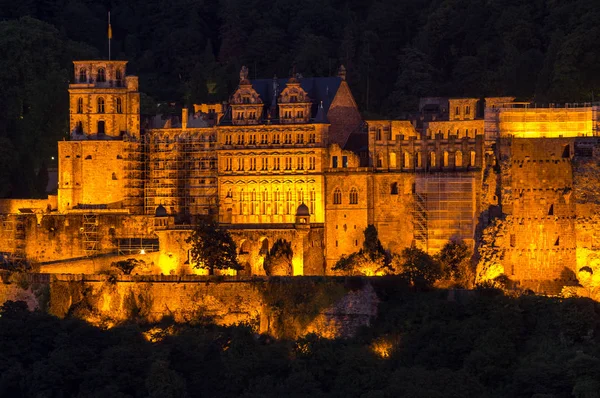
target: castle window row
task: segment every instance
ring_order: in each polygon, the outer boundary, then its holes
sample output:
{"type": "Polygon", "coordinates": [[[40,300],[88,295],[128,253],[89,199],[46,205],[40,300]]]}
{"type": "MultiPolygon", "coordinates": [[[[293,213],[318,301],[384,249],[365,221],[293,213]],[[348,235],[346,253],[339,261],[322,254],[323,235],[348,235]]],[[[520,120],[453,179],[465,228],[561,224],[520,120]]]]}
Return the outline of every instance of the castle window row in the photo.
{"type": "MultiPolygon", "coordinates": [[[[99,97],[96,102],[96,111],[101,114],[106,113],[106,103],[104,97],[99,97]]],[[[120,114],[123,113],[123,104],[121,98],[117,97],[114,101],[114,108],[115,112],[120,114]]],[[[84,99],[81,97],[77,99],[77,114],[84,114],[84,99]]]]}
{"type": "MultiPolygon", "coordinates": [[[[309,208],[310,214],[314,214],[316,207],[316,192],[314,188],[307,192],[302,189],[298,190],[288,189],[284,191],[277,189],[270,192],[266,189],[259,191],[255,189],[247,191],[243,189],[239,192],[237,200],[239,207],[239,214],[246,215],[295,215],[297,208],[302,204],[306,204],[309,208]]],[[[230,189],[227,193],[227,197],[233,199],[233,194],[230,189]]]]}
{"type": "MultiPolygon", "coordinates": [[[[359,193],[357,189],[353,187],[353,188],[350,189],[348,196],[348,203],[352,205],[354,205],[358,204],[359,198],[359,193]]],[[[333,204],[338,205],[342,204],[342,195],[343,197],[342,191],[340,188],[336,188],[333,193],[333,204]]]]}
{"type": "Polygon", "coordinates": [[[458,138],[475,138],[479,133],[479,129],[475,128],[476,129],[467,129],[469,128],[463,129],[457,128],[456,130],[448,129],[445,133],[439,128],[435,134],[431,131],[429,133],[429,139],[434,139],[441,136],[443,139],[447,139],[451,136],[454,136],[458,138]]]}
{"type": "Polygon", "coordinates": [[[312,156],[307,158],[308,162],[305,161],[305,157],[291,156],[286,156],[284,157],[262,157],[259,162],[257,158],[252,158],[236,157],[235,159],[232,157],[226,157],[223,161],[223,166],[225,171],[281,171],[283,166],[283,170],[288,171],[296,170],[300,171],[307,170],[316,170],[316,157],[312,156]]]}
{"type": "Polygon", "coordinates": [[[271,134],[263,133],[258,134],[254,133],[246,134],[225,134],[224,145],[256,145],[289,144],[287,145],[296,144],[304,144],[306,139],[306,143],[313,144],[317,142],[317,137],[316,133],[275,133],[271,134]]]}
{"type": "MultiPolygon", "coordinates": [[[[469,158],[465,159],[462,151],[448,152],[450,151],[443,151],[439,157],[435,151],[431,151],[426,154],[427,158],[427,166],[432,168],[459,167],[476,167],[476,152],[471,150],[468,154],[469,158]]],[[[410,169],[415,168],[424,168],[423,152],[417,151],[414,155],[404,150],[401,165],[398,164],[397,154],[394,152],[390,153],[387,167],[392,169],[401,167],[402,168],[410,169]]],[[[384,158],[382,154],[377,154],[376,167],[379,168],[384,168],[384,158]]]]}
{"type": "MultiPolygon", "coordinates": [[[[78,83],[93,83],[93,78],[91,75],[89,81],[88,78],[87,68],[81,68],[79,70],[78,83]]],[[[99,83],[105,83],[107,80],[107,74],[105,68],[98,68],[96,72],[95,81],[99,83]]],[[[123,82],[123,73],[119,68],[115,72],[115,77],[114,82],[117,87],[122,86],[123,82]]]]}

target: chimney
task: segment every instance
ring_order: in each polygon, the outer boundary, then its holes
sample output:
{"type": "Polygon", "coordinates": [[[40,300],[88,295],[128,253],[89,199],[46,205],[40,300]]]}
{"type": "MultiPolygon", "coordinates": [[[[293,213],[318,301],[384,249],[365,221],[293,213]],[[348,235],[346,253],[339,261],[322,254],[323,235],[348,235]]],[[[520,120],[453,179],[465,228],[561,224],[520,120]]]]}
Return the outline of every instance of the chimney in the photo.
{"type": "Polygon", "coordinates": [[[188,117],[188,111],[187,107],[183,107],[185,108],[182,108],[182,119],[181,121],[182,129],[187,129],[188,117]]]}

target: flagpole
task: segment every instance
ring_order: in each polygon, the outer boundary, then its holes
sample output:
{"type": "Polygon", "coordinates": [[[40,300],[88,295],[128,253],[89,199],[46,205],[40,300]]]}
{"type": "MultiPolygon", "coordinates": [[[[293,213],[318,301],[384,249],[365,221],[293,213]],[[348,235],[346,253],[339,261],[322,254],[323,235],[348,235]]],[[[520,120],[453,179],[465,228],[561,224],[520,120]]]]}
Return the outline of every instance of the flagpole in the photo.
{"type": "Polygon", "coordinates": [[[109,62],[111,59],[111,46],[112,32],[110,20],[110,10],[108,13],[108,48],[109,58],[108,56],[109,62]]]}

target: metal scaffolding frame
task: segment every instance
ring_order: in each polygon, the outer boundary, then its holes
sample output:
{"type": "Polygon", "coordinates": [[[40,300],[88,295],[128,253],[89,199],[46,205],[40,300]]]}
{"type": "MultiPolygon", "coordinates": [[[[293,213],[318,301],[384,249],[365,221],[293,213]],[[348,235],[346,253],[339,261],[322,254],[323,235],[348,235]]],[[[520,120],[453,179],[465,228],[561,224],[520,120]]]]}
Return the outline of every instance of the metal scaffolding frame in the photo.
{"type": "Polygon", "coordinates": [[[176,134],[170,134],[158,131],[150,133],[145,160],[147,175],[147,181],[144,194],[144,214],[154,214],[157,206],[163,205],[169,213],[185,216],[205,215],[216,209],[218,185],[217,180],[217,166],[216,135],[215,130],[203,131],[192,131],[176,134]]]}
{"type": "Polygon", "coordinates": [[[144,146],[143,142],[131,141],[125,147],[124,152],[125,190],[125,207],[133,214],[143,214],[144,206],[144,181],[146,177],[144,146]]]}
{"type": "Polygon", "coordinates": [[[82,248],[86,255],[87,256],[92,256],[98,253],[99,247],[98,220],[97,215],[91,213],[89,214],[83,214],[82,231],[82,248]]]}
{"type": "Polygon", "coordinates": [[[415,186],[413,219],[415,240],[427,251],[440,249],[443,244],[451,239],[470,240],[474,238],[475,223],[474,219],[476,207],[475,184],[475,177],[469,173],[452,174],[448,173],[432,173],[417,176],[415,186]]]}

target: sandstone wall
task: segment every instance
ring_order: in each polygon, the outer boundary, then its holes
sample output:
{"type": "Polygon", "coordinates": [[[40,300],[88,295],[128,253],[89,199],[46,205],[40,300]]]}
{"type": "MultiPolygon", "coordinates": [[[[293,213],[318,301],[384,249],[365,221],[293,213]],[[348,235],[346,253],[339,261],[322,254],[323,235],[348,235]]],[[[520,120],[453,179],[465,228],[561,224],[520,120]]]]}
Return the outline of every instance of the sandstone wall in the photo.
{"type": "Polygon", "coordinates": [[[25,300],[31,309],[40,308],[60,317],[71,316],[82,318],[93,324],[108,327],[127,320],[136,320],[142,322],[158,322],[164,317],[171,317],[178,322],[205,319],[220,325],[248,324],[258,332],[270,334],[277,337],[294,338],[310,333],[316,333],[327,338],[346,337],[353,335],[360,326],[368,326],[377,313],[378,298],[371,284],[365,281],[358,286],[346,287],[344,279],[314,279],[308,278],[217,281],[199,277],[148,277],[144,279],[122,276],[117,281],[109,280],[107,276],[88,276],[84,280],[80,276],[56,275],[51,278],[47,275],[9,275],[3,274],[4,283],[0,285],[0,304],[8,300],[25,300]]]}

